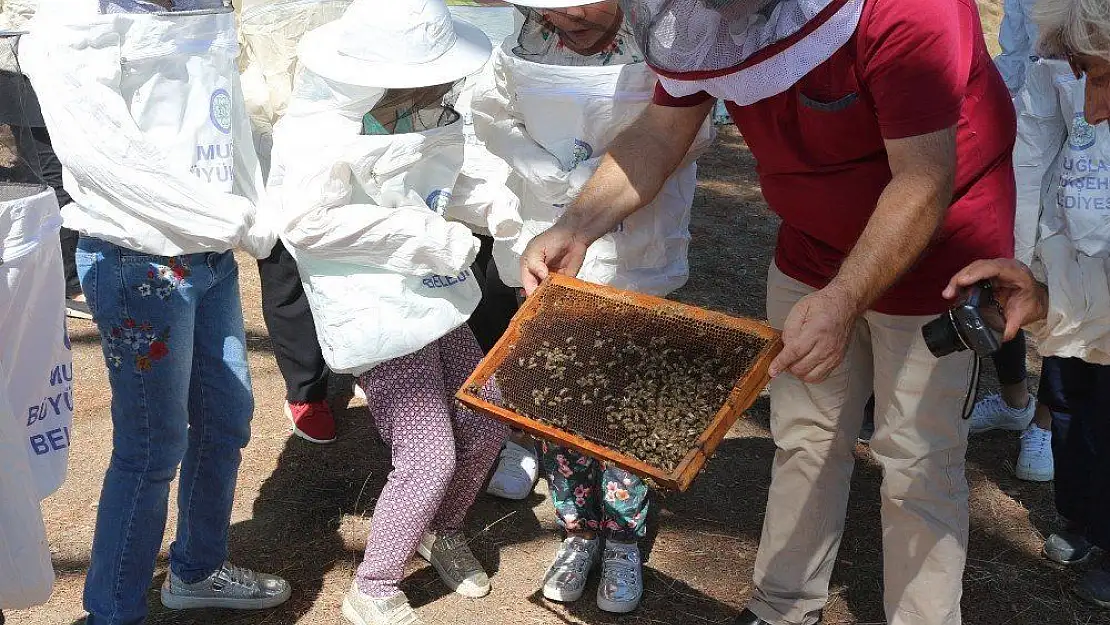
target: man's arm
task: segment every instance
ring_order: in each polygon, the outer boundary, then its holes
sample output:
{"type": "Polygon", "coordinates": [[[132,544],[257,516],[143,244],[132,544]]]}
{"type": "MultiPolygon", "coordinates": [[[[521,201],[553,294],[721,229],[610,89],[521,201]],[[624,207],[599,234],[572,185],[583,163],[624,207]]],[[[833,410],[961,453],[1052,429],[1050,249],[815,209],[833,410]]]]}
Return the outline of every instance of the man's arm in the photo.
{"type": "Polygon", "coordinates": [[[648,106],[637,120],[614,139],[597,170],[573,204],[552,228],[532,240],[522,256],[522,279],[526,292],[531,293],[551,271],[573,276],[579,271],[589,245],[615,228],[622,220],[654,200],[667,180],[681,164],[714,102],[710,100],[700,105],[688,107],[671,107],[654,104],[648,106]]]}
{"type": "Polygon", "coordinates": [[[956,131],[954,127],[933,133],[885,142],[892,178],[882,194],[865,230],[829,285],[798,302],[783,327],[785,348],[771,365],[772,376],[788,371],[808,382],[823,381],[841,361],[855,320],[865,311],[917,261],[942,223],[953,197],[956,165],[956,131]]]}

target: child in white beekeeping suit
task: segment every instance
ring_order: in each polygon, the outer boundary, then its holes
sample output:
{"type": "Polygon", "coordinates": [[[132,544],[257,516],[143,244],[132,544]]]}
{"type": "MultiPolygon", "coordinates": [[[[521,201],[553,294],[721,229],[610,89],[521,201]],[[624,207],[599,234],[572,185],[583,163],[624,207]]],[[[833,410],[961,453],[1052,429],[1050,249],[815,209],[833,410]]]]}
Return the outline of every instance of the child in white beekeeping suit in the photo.
{"type": "MultiPolygon", "coordinates": [[[[524,18],[520,30],[493,53],[494,87],[473,96],[475,132],[490,150],[514,168],[508,185],[520,196],[524,230],[516,241],[493,248],[505,283],[521,286],[519,256],[532,238],[554,224],[590,176],[609,142],[648,106],[657,79],[643,61],[616,0],[589,3],[578,0],[514,0],[524,18]]],[[[605,611],[620,613],[635,610],[642,596],[642,572],[638,541],[645,536],[649,505],[649,488],[630,472],[607,466],[573,451],[543,442],[541,464],[548,479],[559,525],[567,533],[544,579],[543,595],[551,600],[573,602],[582,596],[590,570],[601,560],[603,576],[597,592],[597,605],[605,611]]],[[[707,120],[684,166],[666,183],[656,200],[590,247],[578,278],[654,295],[666,295],[683,285],[688,277],[689,218],[696,181],[696,155],[713,140],[713,127],[707,120]]]]}
{"type": "MultiPolygon", "coordinates": [[[[307,34],[299,49],[301,69],[287,113],[276,126],[270,186],[286,247],[296,257],[326,360],[333,371],[357,374],[377,430],[390,449],[393,469],[375,507],[364,557],[342,607],[343,615],[355,625],[407,625],[421,622],[399,587],[408,561],[416,552],[432,563],[446,585],[463,596],[480,597],[491,591],[488,577],[468,547],[463,524],[507,433],[505,426],[454,403],[453,397],[483,356],[466,322],[482,295],[470,268],[478,251],[478,241],[461,219],[492,232],[519,229],[519,222],[505,224],[496,210],[464,215],[451,213],[451,191],[462,166],[464,140],[460,116],[444,102],[457,82],[485,65],[492,46],[479,29],[452,19],[443,0],[355,0],[341,19],[307,34]]],[[[484,393],[496,401],[496,389],[491,385],[484,393]]]]}
{"type": "Polygon", "coordinates": [[[146,616],[148,593],[166,525],[170,485],[180,469],[176,538],[169,549],[169,571],[161,590],[161,602],[170,609],[207,608],[263,609],[279,605],[291,595],[288,582],[228,563],[228,532],[242,450],[249,442],[253,402],[234,248],[243,249],[256,257],[267,256],[276,236],[255,211],[262,180],[238,81],[235,15],[221,0],[44,0],[19,53],[27,74],[32,78],[73,201],[62,210],[66,226],[82,233],[76,256],[80,278],[98,329],[112,393],[113,451],[101,493],[84,598],[89,625],[142,623],[146,616]]]}

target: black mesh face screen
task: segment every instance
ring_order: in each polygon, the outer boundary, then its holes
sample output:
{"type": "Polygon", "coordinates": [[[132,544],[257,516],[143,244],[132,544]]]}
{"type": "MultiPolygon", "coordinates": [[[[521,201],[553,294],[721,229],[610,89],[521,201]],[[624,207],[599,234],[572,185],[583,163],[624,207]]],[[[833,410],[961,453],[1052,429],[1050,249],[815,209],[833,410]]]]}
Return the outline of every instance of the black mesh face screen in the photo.
{"type": "Polygon", "coordinates": [[[539,313],[521,325],[521,332],[511,352],[494,374],[503,396],[503,407],[520,415],[572,433],[671,473],[697,444],[739,381],[749,374],[770,342],[767,338],[659,308],[653,308],[551,284],[531,297],[540,297],[539,313]]]}

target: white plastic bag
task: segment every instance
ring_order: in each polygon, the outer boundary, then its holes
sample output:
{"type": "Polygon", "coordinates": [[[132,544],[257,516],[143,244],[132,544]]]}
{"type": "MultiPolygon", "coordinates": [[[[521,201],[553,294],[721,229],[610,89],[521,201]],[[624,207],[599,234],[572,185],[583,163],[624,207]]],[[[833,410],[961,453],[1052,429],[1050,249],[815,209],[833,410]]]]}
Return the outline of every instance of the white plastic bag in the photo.
{"type": "Polygon", "coordinates": [[[48,188],[25,185],[26,193],[14,193],[11,185],[0,186],[0,459],[0,577],[0,608],[24,608],[47,600],[53,578],[38,501],[59,489],[65,478],[71,430],[73,405],[72,392],[73,367],[64,314],[64,285],[59,238],[61,220],[54,192],[48,188]]]}
{"type": "Polygon", "coordinates": [[[450,202],[451,190],[462,163],[464,142],[460,122],[421,133],[361,136],[361,113],[372,109],[374,98],[356,91],[344,98],[334,93],[302,104],[296,94],[287,115],[275,126],[274,167],[269,190],[280,220],[283,239],[297,261],[325,359],[333,371],[358,374],[386,361],[418,350],[466,322],[481,298],[480,288],[470,270],[480,244],[464,224],[448,221],[442,216],[450,202]],[[322,102],[354,102],[343,110],[321,111],[322,102]],[[294,114],[300,110],[315,111],[307,115],[294,114]]]}
{"type": "Polygon", "coordinates": [[[64,167],[65,185],[75,202],[64,210],[66,226],[130,249],[164,256],[243,248],[256,257],[267,257],[276,237],[271,227],[257,218],[255,207],[262,189],[261,170],[253,146],[236,64],[238,53],[234,13],[228,11],[98,15],[95,1],[45,0],[32,23],[32,33],[21,42],[21,61],[39,96],[55,150],[64,167]]]}
{"type": "MultiPolygon", "coordinates": [[[[475,129],[490,151],[507,161],[514,171],[508,186],[519,194],[524,227],[516,241],[496,242],[493,255],[506,285],[521,286],[520,256],[530,240],[554,224],[585,185],[612,140],[635,120],[650,103],[657,78],[644,63],[587,67],[548,65],[516,58],[507,44],[495,50],[493,59],[494,85],[474,95],[475,129]]],[[[666,182],[659,196],[589,248],[579,279],[655,295],[666,295],[683,285],[688,277],[689,218],[696,180],[696,159],[711,143],[716,133],[711,120],[706,120],[684,165],[666,182]]]]}

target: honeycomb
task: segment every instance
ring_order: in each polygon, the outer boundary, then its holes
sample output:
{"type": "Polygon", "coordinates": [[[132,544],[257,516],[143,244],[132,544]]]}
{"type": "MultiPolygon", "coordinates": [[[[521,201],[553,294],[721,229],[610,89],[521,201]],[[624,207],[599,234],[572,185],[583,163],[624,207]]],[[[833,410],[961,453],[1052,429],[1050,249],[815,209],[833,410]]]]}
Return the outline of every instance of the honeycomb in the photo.
{"type": "Polygon", "coordinates": [[[662,300],[648,306],[632,296],[620,297],[549,283],[533,295],[536,314],[521,321],[513,342],[493,372],[501,392],[503,409],[583,438],[671,474],[697,445],[732,393],[760,365],[765,372],[765,355],[774,336],[693,315],[690,307],[662,300]]]}

